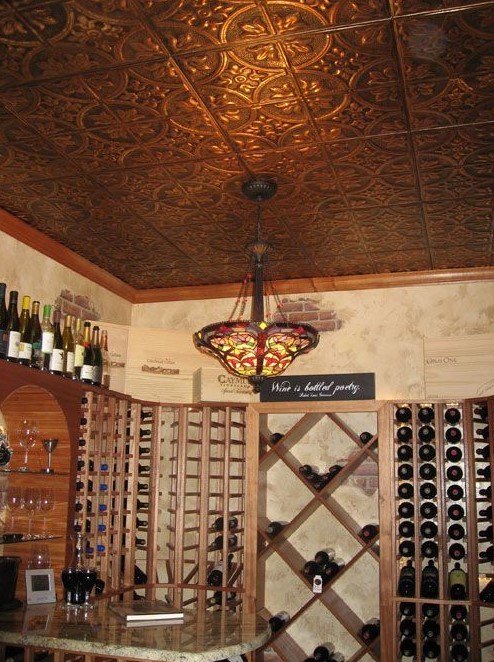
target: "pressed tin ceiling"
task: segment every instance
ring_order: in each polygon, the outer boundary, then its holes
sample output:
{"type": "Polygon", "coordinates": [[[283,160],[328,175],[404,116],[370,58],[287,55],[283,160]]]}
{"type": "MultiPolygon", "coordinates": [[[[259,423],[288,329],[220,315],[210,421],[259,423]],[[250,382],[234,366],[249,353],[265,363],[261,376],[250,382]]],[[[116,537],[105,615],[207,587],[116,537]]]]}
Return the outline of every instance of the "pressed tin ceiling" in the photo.
{"type": "Polygon", "coordinates": [[[241,195],[241,182],[256,176],[269,176],[278,182],[278,194],[263,207],[263,234],[275,247],[271,262],[272,278],[285,280],[493,267],[494,129],[494,1],[462,0],[2,0],[0,4],[0,207],[137,290],[223,284],[241,281],[246,269],[245,247],[255,233],[255,206],[241,195]]]}

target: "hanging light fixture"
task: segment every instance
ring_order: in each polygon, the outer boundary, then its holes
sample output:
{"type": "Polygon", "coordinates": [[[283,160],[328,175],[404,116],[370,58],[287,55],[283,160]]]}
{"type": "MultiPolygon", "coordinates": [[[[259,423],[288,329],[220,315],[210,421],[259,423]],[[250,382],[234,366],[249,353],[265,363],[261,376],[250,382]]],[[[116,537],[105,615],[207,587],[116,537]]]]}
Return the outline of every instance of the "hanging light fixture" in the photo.
{"type": "Polygon", "coordinates": [[[259,392],[262,381],[266,378],[276,377],[285,371],[298,355],[308,352],[318,344],[319,335],[316,329],[309,324],[294,322],[288,322],[283,313],[282,306],[271,282],[264,289],[264,259],[270,245],[261,238],[261,203],[269,199],[275,194],[277,187],[273,181],[262,179],[253,179],[242,184],[242,191],[245,196],[257,203],[257,235],[255,241],[248,246],[251,255],[249,271],[243,282],[235,304],[228,321],[214,323],[206,326],[193,335],[194,343],[199,350],[216,358],[228,372],[245,379],[253,386],[254,392],[259,392]],[[243,319],[250,288],[252,287],[251,319],[243,319]],[[277,315],[282,320],[274,321],[271,313],[270,296],[276,301],[277,315]]]}

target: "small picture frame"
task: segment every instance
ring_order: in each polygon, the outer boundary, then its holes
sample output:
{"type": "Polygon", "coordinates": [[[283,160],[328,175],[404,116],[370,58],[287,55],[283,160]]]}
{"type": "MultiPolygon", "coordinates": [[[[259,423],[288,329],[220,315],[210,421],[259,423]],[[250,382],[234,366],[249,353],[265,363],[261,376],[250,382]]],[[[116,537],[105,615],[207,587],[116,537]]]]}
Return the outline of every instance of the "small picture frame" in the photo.
{"type": "Polygon", "coordinates": [[[46,569],[28,569],[25,571],[26,577],[26,592],[27,604],[39,604],[56,602],[55,585],[53,569],[50,568],[46,569]]]}

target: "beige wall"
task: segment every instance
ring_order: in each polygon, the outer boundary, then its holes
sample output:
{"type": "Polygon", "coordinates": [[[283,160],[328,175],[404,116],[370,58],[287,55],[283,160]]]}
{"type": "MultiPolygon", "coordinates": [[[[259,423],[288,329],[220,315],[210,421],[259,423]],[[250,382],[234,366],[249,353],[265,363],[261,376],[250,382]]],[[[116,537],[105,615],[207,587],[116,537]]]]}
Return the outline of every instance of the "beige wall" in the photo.
{"type": "MultiPolygon", "coordinates": [[[[342,325],[337,331],[323,331],[319,345],[313,352],[298,359],[286,374],[306,374],[368,372],[376,372],[376,398],[381,399],[410,398],[419,399],[425,396],[423,346],[424,337],[443,337],[492,333],[494,326],[494,282],[472,283],[340,292],[291,296],[289,300],[309,299],[316,308],[333,312],[342,325]]],[[[0,232],[2,251],[0,280],[7,282],[7,287],[40,299],[41,303],[52,303],[63,289],[88,297],[103,320],[140,327],[153,327],[192,333],[207,323],[229,318],[234,299],[176,302],[133,305],[0,232]]],[[[193,346],[191,337],[190,352],[199,354],[193,346]]],[[[212,367],[217,363],[210,358],[212,367]]]]}
{"type": "MultiPolygon", "coordinates": [[[[425,396],[423,342],[425,337],[449,337],[491,333],[494,328],[494,282],[417,286],[413,287],[303,295],[288,297],[292,301],[309,297],[317,308],[334,311],[342,327],[335,331],[323,331],[318,347],[309,354],[298,359],[286,374],[306,374],[376,372],[376,398],[381,399],[410,398],[419,399],[425,396]]],[[[191,333],[206,324],[228,318],[234,300],[212,300],[140,305],[133,306],[132,326],[157,327],[186,331],[191,333]]]]}
{"type": "Polygon", "coordinates": [[[87,297],[90,301],[99,318],[112,321],[121,324],[130,324],[132,308],[130,303],[71,270],[62,266],[52,259],[48,258],[6,234],[0,232],[1,263],[0,281],[7,283],[7,290],[19,290],[19,296],[28,295],[35,300],[40,300],[41,305],[54,303],[62,290],[67,290],[79,296],[87,297]]]}

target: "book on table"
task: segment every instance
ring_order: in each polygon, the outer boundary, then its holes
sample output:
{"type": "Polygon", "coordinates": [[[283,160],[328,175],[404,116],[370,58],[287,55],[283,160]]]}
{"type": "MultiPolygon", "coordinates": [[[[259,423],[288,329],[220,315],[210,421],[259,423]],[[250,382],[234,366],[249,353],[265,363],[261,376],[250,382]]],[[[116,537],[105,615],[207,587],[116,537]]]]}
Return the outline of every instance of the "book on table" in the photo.
{"type": "Polygon", "coordinates": [[[176,608],[161,600],[136,600],[127,602],[110,602],[109,607],[114,613],[124,619],[127,623],[134,622],[152,621],[156,622],[179,621],[184,619],[184,613],[180,608],[176,608]]]}

